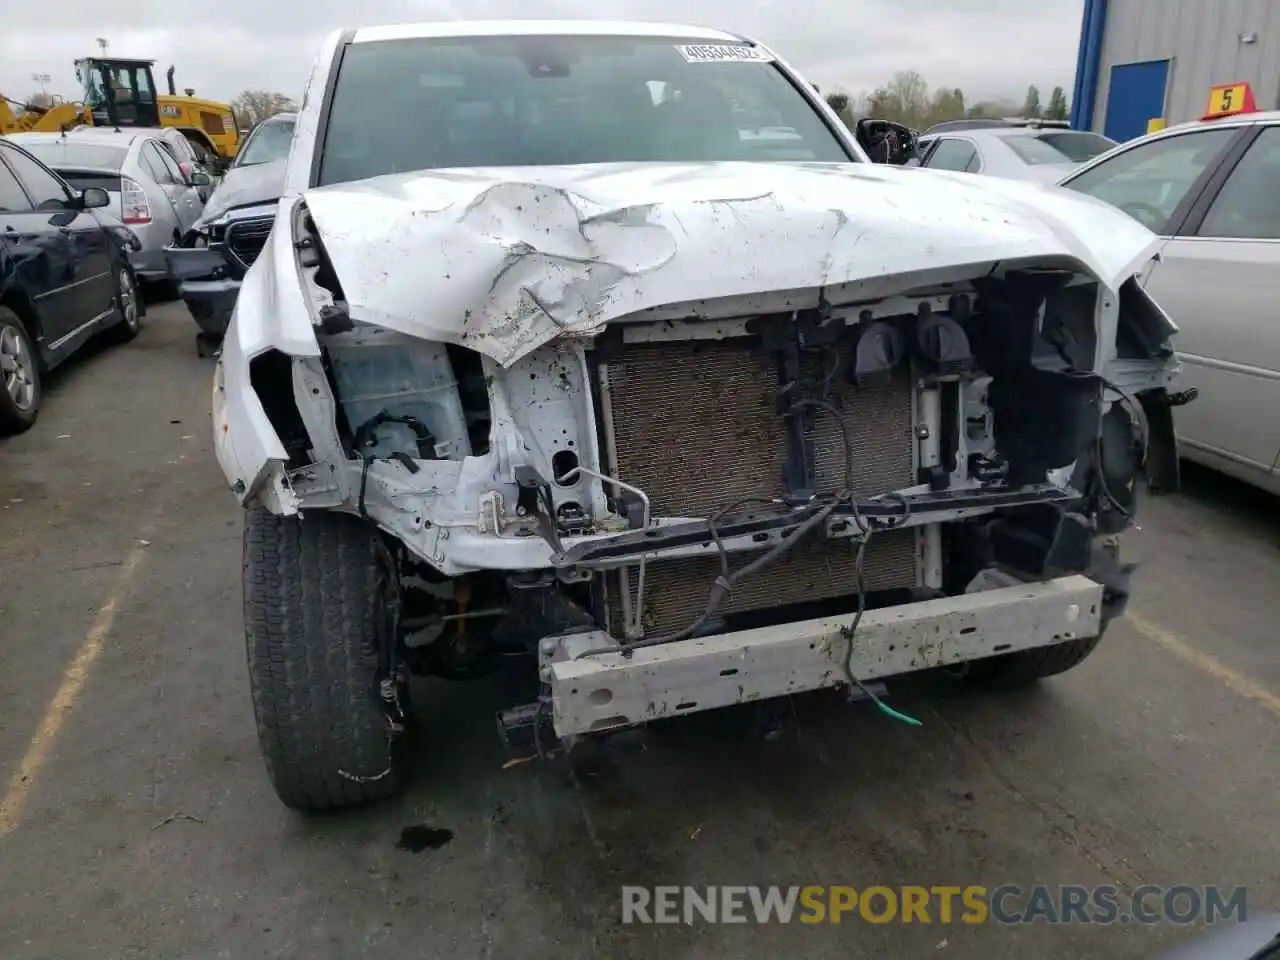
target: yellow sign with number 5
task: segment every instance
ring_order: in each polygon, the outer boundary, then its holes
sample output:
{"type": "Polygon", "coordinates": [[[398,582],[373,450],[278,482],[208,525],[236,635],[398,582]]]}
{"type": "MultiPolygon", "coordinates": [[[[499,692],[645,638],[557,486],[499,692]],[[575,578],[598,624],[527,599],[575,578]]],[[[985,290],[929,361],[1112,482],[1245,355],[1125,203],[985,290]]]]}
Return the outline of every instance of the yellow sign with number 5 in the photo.
{"type": "Polygon", "coordinates": [[[1206,120],[1221,117],[1257,111],[1250,85],[1246,83],[1216,84],[1210,91],[1205,115],[1202,119],[1206,120]]]}

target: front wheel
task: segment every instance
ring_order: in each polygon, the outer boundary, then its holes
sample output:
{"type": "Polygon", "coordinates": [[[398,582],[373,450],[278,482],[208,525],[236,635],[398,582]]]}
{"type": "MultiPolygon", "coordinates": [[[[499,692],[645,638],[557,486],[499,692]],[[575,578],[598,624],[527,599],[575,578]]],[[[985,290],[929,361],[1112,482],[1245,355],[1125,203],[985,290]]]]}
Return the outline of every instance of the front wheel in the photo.
{"type": "Polygon", "coordinates": [[[402,785],[406,766],[378,697],[380,617],[385,614],[380,596],[386,573],[379,536],[371,524],[345,514],[319,512],[282,518],[255,506],[247,512],[244,533],[244,614],[251,691],[261,750],[275,791],[286,806],[303,811],[319,811],[362,803],[389,796],[402,785]]]}
{"type": "Polygon", "coordinates": [[[41,397],[41,382],[35,351],[23,323],[15,313],[7,308],[0,306],[0,435],[12,435],[26,431],[33,426],[38,416],[41,397]]]}

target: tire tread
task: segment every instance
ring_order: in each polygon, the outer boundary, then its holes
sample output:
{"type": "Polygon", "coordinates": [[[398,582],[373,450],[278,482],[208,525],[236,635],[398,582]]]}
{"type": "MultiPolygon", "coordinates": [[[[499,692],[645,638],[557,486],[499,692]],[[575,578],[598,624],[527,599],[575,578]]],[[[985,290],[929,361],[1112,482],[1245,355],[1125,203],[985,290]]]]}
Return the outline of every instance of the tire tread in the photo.
{"type": "Polygon", "coordinates": [[[297,810],[319,811],[369,802],[393,794],[403,781],[403,767],[385,729],[375,690],[378,661],[376,642],[377,538],[370,525],[345,514],[319,512],[302,517],[279,517],[256,505],[246,513],[244,536],[244,615],[251,691],[260,744],[271,781],[282,802],[297,810]]]}

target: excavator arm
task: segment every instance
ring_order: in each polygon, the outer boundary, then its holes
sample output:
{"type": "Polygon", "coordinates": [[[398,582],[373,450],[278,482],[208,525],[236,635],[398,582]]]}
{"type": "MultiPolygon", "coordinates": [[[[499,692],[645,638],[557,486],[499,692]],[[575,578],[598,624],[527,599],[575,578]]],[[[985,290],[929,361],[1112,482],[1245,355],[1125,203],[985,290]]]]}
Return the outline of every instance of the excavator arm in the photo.
{"type": "Polygon", "coordinates": [[[85,123],[84,108],[79,104],[64,102],[47,107],[23,103],[0,95],[0,134],[36,132],[59,132],[85,123]],[[16,114],[12,107],[20,107],[22,112],[16,114]]]}

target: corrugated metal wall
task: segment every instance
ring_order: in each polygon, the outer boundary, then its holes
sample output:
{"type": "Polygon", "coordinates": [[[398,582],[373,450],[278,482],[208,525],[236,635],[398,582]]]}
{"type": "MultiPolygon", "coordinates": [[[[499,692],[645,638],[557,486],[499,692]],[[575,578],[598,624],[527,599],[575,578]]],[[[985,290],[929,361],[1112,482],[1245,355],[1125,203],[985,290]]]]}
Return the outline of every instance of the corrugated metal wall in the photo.
{"type": "Polygon", "coordinates": [[[1101,131],[1105,123],[1111,67],[1119,64],[1162,59],[1171,59],[1165,117],[1169,125],[1201,117],[1211,85],[1244,81],[1252,85],[1259,109],[1280,109],[1280,0],[1109,0],[1092,128],[1101,131]],[[1240,34],[1257,33],[1256,43],[1240,43],[1240,34]]]}

